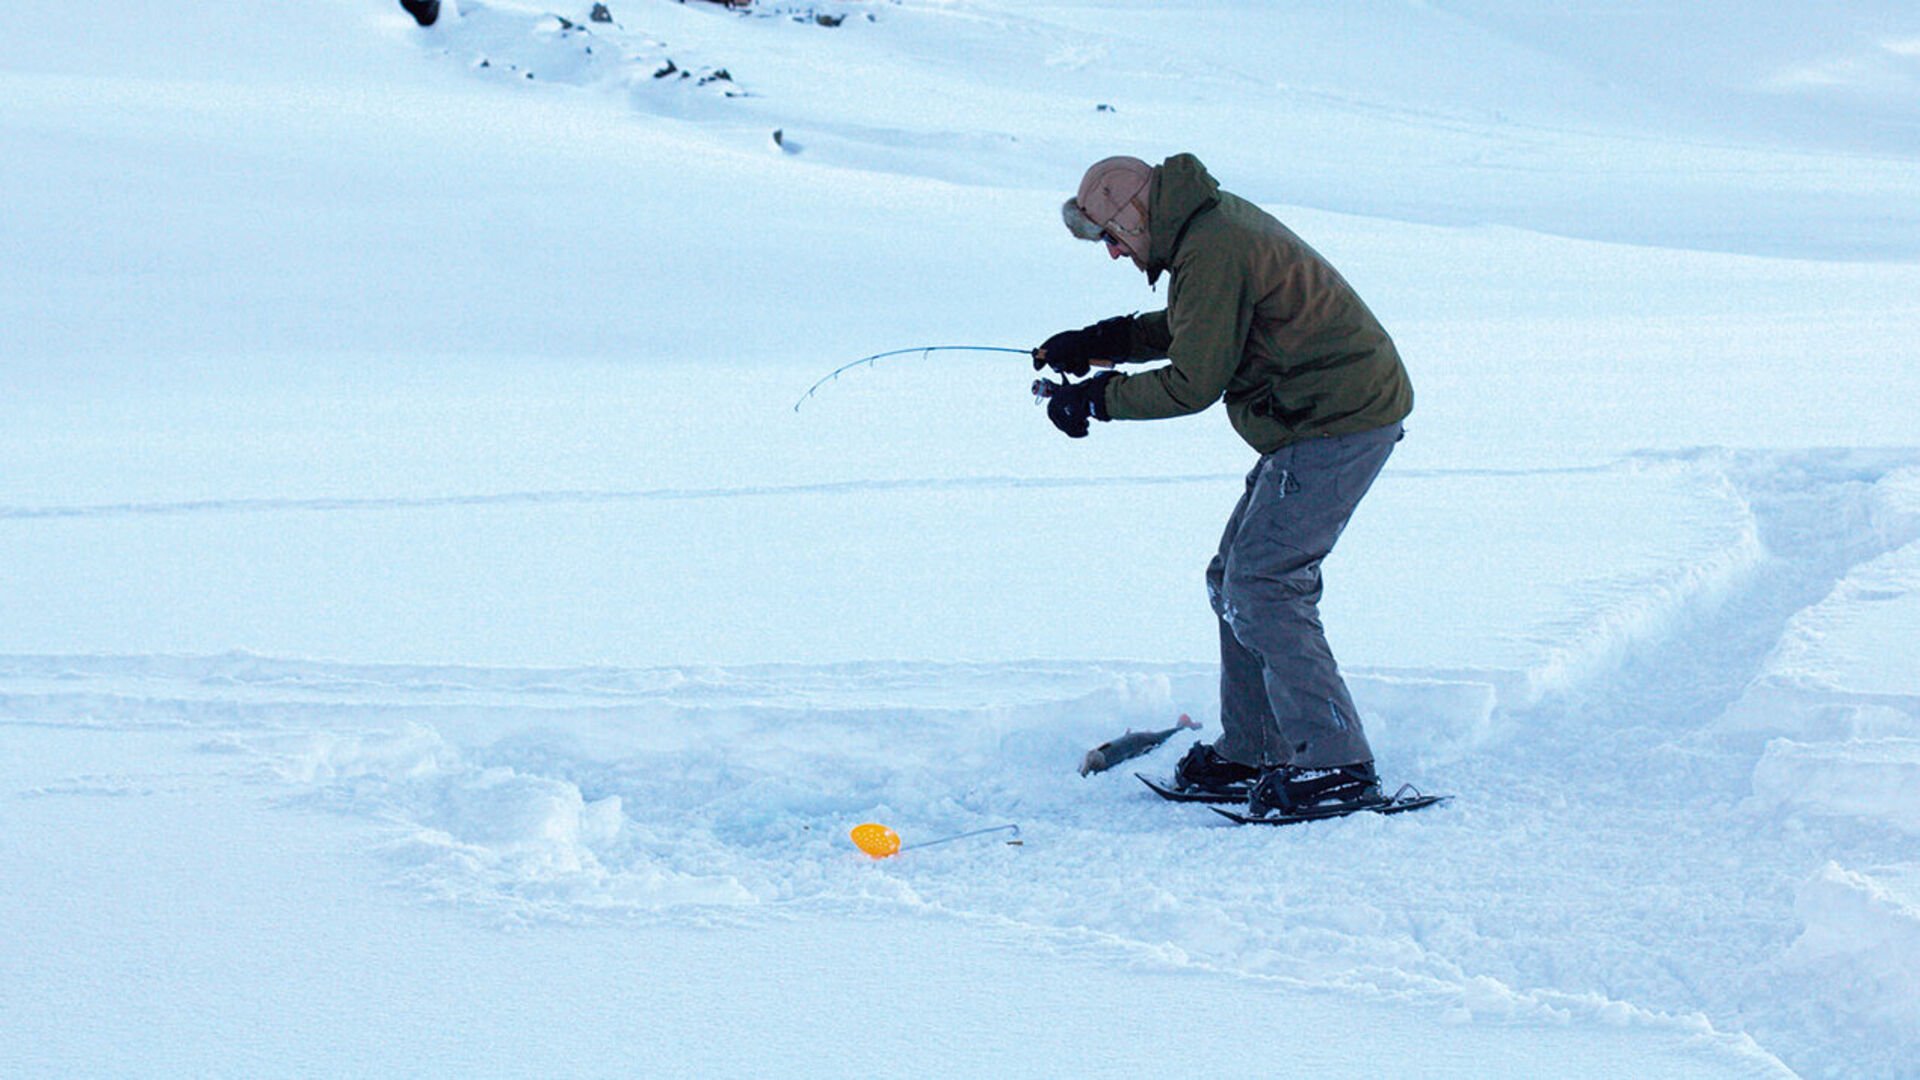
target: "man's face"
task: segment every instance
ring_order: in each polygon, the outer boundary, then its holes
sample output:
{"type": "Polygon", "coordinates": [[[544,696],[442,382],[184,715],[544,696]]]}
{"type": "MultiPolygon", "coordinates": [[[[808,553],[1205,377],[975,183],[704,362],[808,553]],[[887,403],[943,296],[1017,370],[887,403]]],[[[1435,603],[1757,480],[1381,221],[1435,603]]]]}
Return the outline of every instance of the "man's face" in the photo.
{"type": "Polygon", "coordinates": [[[1142,258],[1131,251],[1129,247],[1112,233],[1102,229],[1101,239],[1111,260],[1129,258],[1144,272],[1145,268],[1142,258]]]}

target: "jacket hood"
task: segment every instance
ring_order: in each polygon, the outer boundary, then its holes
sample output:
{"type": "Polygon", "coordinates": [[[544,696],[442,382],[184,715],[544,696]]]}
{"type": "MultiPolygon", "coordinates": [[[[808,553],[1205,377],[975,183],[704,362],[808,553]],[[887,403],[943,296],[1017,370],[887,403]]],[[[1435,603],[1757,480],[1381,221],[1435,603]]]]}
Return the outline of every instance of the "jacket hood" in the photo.
{"type": "Polygon", "coordinates": [[[1188,152],[1172,156],[1153,170],[1153,181],[1149,199],[1150,244],[1145,266],[1151,286],[1169,268],[1188,227],[1196,216],[1218,204],[1219,185],[1198,158],[1188,152]]]}

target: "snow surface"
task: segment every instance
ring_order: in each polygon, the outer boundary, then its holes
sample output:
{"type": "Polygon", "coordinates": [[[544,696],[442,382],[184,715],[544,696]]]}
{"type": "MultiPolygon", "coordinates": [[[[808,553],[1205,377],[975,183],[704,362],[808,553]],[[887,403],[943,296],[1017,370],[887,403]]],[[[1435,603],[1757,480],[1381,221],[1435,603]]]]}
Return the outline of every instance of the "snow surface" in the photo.
{"type": "Polygon", "coordinates": [[[1186,1069],[1449,1075],[1907,1075],[1918,1052],[1920,741],[1920,363],[1920,20],[1910,4],[1696,4],[1583,11],[1459,0],[1339,5],[970,0],[613,4],[613,24],[514,0],[454,4],[431,31],[377,0],[73,6],[19,0],[0,21],[0,797],[0,1074],[1165,1075],[1186,1069]],[[1027,402],[1025,360],[985,354],[906,355],[848,372],[793,409],[820,373],[881,349],[955,342],[1010,346],[1164,298],[1059,228],[1058,201],[1095,157],[1187,149],[1339,264],[1400,341],[1420,396],[1408,437],[1327,567],[1326,617],[1388,776],[1459,796],[1417,816],[1251,831],[1154,800],[1125,773],[1077,777],[1087,747],[1187,711],[1214,728],[1213,628],[1199,576],[1251,460],[1217,413],[1062,440],[1027,402]],[[1023,845],[988,836],[869,863],[845,834],[874,819],[917,841],[1017,821],[1023,845]]]}

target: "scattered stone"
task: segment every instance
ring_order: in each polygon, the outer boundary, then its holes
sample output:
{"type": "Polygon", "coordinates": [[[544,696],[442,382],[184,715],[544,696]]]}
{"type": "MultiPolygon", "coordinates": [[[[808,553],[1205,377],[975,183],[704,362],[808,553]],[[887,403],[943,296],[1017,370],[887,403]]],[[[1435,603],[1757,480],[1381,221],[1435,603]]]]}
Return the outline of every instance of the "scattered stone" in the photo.
{"type": "Polygon", "coordinates": [[[668,58],[663,66],[655,71],[652,77],[656,79],[666,78],[676,73],[680,70],[672,60],[668,58]]]}
{"type": "Polygon", "coordinates": [[[603,3],[594,3],[589,15],[590,21],[600,23],[611,23],[613,19],[609,8],[603,3]]]}
{"type": "Polygon", "coordinates": [[[1096,112],[1113,113],[1117,111],[1111,104],[1101,103],[1096,105],[1096,112]]]}
{"type": "Polygon", "coordinates": [[[400,0],[400,6],[410,14],[420,27],[431,27],[437,19],[440,8],[440,0],[400,0]]]}

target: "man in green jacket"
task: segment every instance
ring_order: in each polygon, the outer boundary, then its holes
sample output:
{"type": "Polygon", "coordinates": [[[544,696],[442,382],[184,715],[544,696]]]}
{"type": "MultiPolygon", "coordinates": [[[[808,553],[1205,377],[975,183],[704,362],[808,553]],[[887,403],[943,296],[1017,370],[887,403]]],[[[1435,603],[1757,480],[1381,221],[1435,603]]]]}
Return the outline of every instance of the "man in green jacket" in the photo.
{"type": "Polygon", "coordinates": [[[1349,285],[1326,260],[1270,214],[1220,187],[1196,157],[1180,153],[1156,167],[1132,157],[1107,158],[1091,167],[1062,215],[1076,237],[1104,242],[1111,258],[1130,258],[1153,283],[1171,274],[1166,310],[1116,318],[1052,336],[1036,353],[1036,363],[1077,378],[1121,362],[1171,361],[1129,376],[1108,370],[1051,391],[1048,418],[1069,437],[1086,437],[1090,420],[1145,420],[1193,414],[1223,400],[1233,428],[1260,454],[1206,575],[1221,646],[1221,737],[1215,744],[1197,743],[1175,768],[1174,786],[1194,794],[1246,796],[1254,816],[1369,804],[1382,799],[1370,747],[1319,621],[1320,565],[1402,434],[1401,423],[1412,408],[1412,388],[1391,338],[1349,285]]]}

